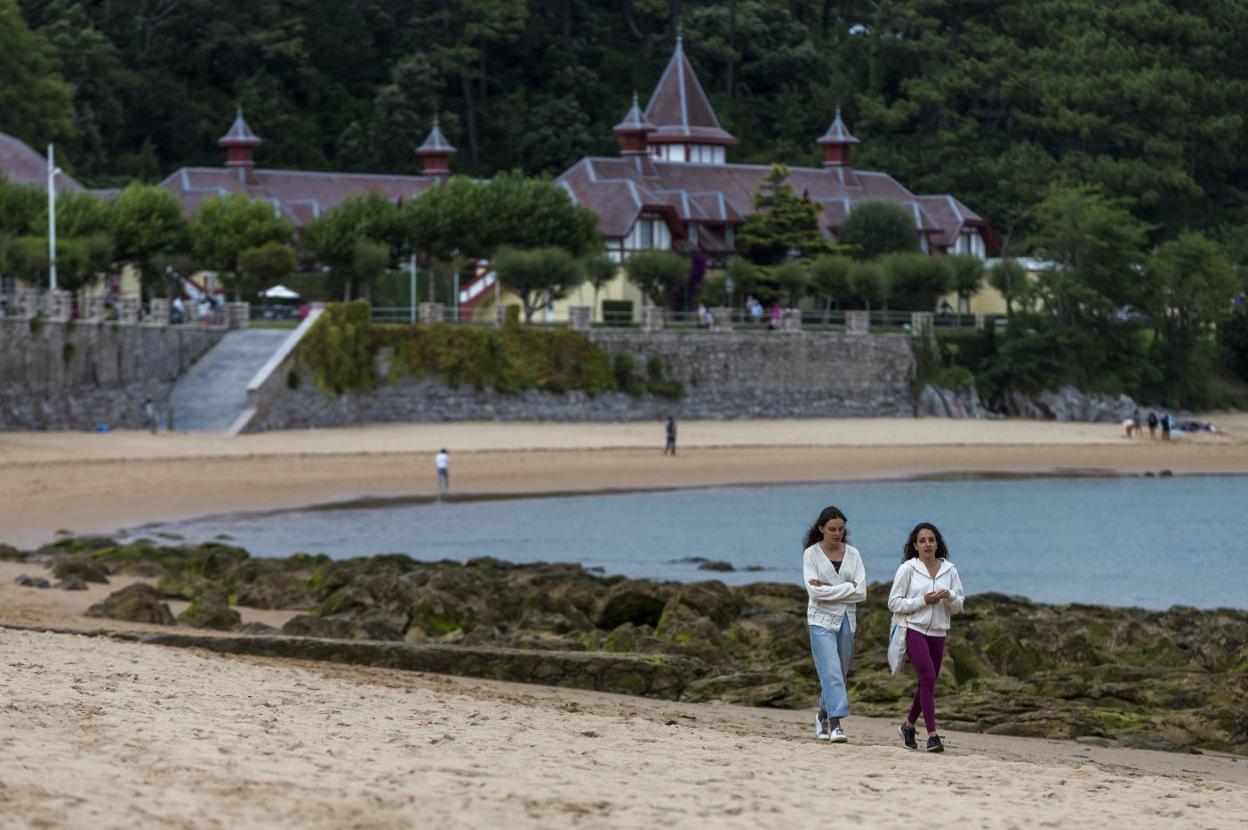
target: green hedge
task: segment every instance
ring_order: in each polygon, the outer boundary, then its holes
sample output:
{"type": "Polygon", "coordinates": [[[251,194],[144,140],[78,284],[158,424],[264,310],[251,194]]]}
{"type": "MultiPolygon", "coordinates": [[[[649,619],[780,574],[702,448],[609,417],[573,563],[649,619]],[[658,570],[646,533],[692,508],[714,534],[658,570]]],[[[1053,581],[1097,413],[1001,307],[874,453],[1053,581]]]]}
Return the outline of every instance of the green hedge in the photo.
{"type": "Polygon", "coordinates": [[[550,392],[583,391],[592,395],[618,389],[606,354],[582,335],[571,330],[527,328],[511,321],[500,329],[442,325],[397,327],[373,327],[367,303],[359,301],[346,304],[330,304],[299,348],[299,367],[313,375],[319,388],[327,394],[369,390],[377,383],[374,366],[377,354],[385,348],[391,353],[389,382],[408,374],[438,377],[449,385],[470,384],[479,389],[492,388],[506,393],[532,388],[550,392]]]}

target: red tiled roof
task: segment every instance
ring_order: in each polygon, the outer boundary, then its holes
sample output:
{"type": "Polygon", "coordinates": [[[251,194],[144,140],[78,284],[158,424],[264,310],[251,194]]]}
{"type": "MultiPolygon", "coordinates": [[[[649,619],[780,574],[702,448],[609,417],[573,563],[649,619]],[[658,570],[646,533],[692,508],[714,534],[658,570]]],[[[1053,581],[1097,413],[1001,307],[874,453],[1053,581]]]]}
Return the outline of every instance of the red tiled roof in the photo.
{"type": "Polygon", "coordinates": [[[434,176],[408,176],[256,169],[248,172],[235,168],[181,168],[161,182],[161,186],[173,193],[182,204],[184,216],[193,216],[205,200],[234,193],[273,204],[278,211],[301,227],[350,196],[375,193],[396,201],[415,197],[441,180],[434,176]]]}
{"type": "MultiPolygon", "coordinates": [[[[20,140],[4,133],[0,133],[0,172],[11,182],[36,186],[46,191],[47,171],[47,158],[20,140]]],[[[57,178],[57,192],[65,190],[82,191],[82,186],[73,177],[61,172],[57,178]]]]}
{"type": "MultiPolygon", "coordinates": [[[[699,246],[704,248],[705,227],[740,224],[751,211],[755,195],[771,175],[770,165],[676,163],[651,159],[613,158],[584,158],[557,179],[572,195],[575,201],[597,213],[602,234],[609,238],[625,238],[642,211],[673,211],[682,225],[699,224],[699,246]]],[[[826,234],[833,236],[857,203],[872,200],[890,201],[902,207],[914,217],[916,231],[931,235],[934,245],[951,245],[964,224],[987,225],[982,218],[950,196],[917,196],[890,176],[880,172],[796,167],[789,170],[788,184],[822,206],[819,225],[826,234]]]]}
{"type": "Polygon", "coordinates": [[[670,143],[690,141],[707,144],[737,144],[737,139],[722,128],[701,85],[684,53],[682,38],[677,38],[676,48],[655,89],[644,113],[646,119],[656,127],[648,138],[650,143],[670,143]]]}

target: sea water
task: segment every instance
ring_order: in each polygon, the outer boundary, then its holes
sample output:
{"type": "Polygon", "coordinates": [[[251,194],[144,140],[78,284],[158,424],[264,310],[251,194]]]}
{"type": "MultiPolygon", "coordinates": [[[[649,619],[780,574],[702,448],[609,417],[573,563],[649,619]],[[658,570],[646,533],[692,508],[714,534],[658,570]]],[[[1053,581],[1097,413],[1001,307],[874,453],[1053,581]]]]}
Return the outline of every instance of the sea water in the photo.
{"type": "Polygon", "coordinates": [[[907,533],[918,520],[932,521],[941,529],[968,593],[996,591],[1048,603],[1077,602],[1162,609],[1175,605],[1248,608],[1248,477],[1200,476],[1194,477],[906,481],[726,487],[607,494],[442,502],[392,500],[353,506],[214,516],[139,528],[136,535],[196,542],[223,538],[260,556],[285,556],[302,550],[338,558],[396,552],[427,560],[493,557],[514,562],[578,562],[610,574],[681,580],[719,579],[732,585],[761,580],[801,583],[801,537],[825,505],[836,504],[849,516],[850,542],[862,552],[869,581],[891,581],[907,533]],[[701,571],[691,557],[730,563],[736,571],[701,571]]]}

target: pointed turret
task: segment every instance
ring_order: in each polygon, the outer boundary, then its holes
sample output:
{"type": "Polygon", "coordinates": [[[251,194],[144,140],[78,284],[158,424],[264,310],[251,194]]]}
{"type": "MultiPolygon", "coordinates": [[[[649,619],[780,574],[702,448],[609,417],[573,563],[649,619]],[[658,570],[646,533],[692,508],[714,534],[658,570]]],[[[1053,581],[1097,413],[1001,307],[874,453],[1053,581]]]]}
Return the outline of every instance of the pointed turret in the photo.
{"type": "Polygon", "coordinates": [[[724,146],[738,143],[737,139],[721,127],[710,103],[684,52],[682,38],[678,37],[674,52],[657,85],[643,115],[655,127],[648,137],[648,143],[656,148],[655,153],[661,158],[672,161],[724,163],[724,146]]]}
{"type": "Polygon", "coordinates": [[[226,166],[247,169],[254,168],[253,149],[263,143],[261,139],[253,133],[244,118],[243,109],[239,106],[236,113],[236,117],[228,132],[216,141],[219,146],[226,148],[227,152],[226,166]]]}
{"type": "Polygon", "coordinates": [[[862,142],[851,134],[842,120],[841,109],[839,104],[836,109],[834,120],[823,136],[815,142],[825,147],[824,167],[851,167],[850,156],[850,146],[862,142]]]}
{"type": "Polygon", "coordinates": [[[635,156],[649,153],[647,136],[657,128],[645,118],[640,109],[638,95],[634,92],[631,107],[623,120],[612,129],[619,137],[621,144],[621,156],[635,156]]]}
{"type": "Polygon", "coordinates": [[[416,154],[422,157],[424,174],[446,178],[449,174],[449,157],[458,151],[447,141],[440,129],[438,116],[435,115],[430,132],[420,147],[416,149],[416,154]]]}

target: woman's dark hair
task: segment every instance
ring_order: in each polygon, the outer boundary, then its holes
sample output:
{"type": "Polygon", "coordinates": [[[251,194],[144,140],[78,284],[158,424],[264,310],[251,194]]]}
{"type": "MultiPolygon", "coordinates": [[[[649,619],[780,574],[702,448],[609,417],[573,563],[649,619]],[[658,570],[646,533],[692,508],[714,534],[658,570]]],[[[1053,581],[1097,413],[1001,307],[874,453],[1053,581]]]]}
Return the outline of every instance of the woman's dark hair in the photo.
{"type": "MultiPolygon", "coordinates": [[[[828,506],[823,509],[816,521],[804,536],[803,551],[822,539],[820,528],[832,519],[838,518],[847,523],[847,517],[838,507],[828,506]]],[[[842,542],[848,543],[849,536],[847,528],[842,537],[842,542]]]]}
{"type": "Polygon", "coordinates": [[[935,557],[939,559],[946,559],[948,555],[948,550],[939,529],[933,524],[928,522],[920,522],[913,529],[903,547],[902,562],[918,557],[916,542],[919,534],[922,530],[931,530],[935,536],[937,545],[935,557]]]}

